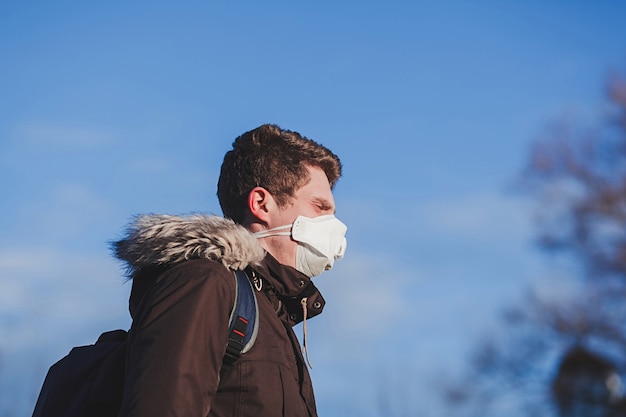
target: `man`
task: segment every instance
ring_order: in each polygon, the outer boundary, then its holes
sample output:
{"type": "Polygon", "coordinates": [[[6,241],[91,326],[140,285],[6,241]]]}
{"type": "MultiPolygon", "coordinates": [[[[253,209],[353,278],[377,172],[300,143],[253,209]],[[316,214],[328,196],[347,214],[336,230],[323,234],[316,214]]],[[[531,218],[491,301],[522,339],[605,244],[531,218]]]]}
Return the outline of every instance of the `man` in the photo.
{"type": "Polygon", "coordinates": [[[337,156],[320,144],[274,125],[264,125],[238,137],[224,159],[218,184],[218,196],[225,218],[214,216],[141,216],[130,226],[126,237],[114,244],[117,257],[127,263],[130,277],[133,281],[130,302],[133,324],[129,334],[124,395],[120,416],[156,417],[161,416],[317,416],[312,386],[299,343],[291,327],[322,312],[325,302],[309,278],[332,267],[334,260],[344,255],[346,226],[334,217],[335,207],[332,189],[341,175],[341,164],[337,156]],[[221,370],[228,336],[229,317],[235,301],[234,269],[244,269],[254,284],[258,306],[258,333],[254,346],[226,370],[221,370]]]}

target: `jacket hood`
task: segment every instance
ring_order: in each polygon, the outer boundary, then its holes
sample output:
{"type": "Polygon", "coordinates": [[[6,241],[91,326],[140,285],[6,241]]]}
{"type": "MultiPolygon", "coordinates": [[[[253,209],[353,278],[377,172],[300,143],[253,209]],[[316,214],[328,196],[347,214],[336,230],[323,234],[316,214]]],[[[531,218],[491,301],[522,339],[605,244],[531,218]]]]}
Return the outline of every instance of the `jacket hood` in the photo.
{"type": "Polygon", "coordinates": [[[190,259],[208,259],[218,261],[230,269],[242,269],[250,265],[257,265],[264,257],[266,252],[258,243],[256,238],[244,227],[228,219],[218,216],[199,214],[184,216],[151,214],[138,216],[128,225],[124,238],[112,243],[114,256],[125,263],[128,275],[131,279],[140,270],[147,267],[168,266],[190,259]]]}

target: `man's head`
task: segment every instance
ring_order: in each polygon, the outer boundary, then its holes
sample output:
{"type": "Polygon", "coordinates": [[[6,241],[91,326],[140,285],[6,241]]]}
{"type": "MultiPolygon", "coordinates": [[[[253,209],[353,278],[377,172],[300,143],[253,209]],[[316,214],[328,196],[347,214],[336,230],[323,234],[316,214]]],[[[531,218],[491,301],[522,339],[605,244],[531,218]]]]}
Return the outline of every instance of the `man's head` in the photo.
{"type": "Polygon", "coordinates": [[[243,223],[249,214],[248,199],[250,192],[257,187],[261,187],[268,191],[282,208],[289,203],[297,190],[309,182],[311,178],[308,168],[313,167],[319,168],[325,173],[331,189],[340,177],[342,168],[339,158],[325,147],[295,132],[284,130],[275,125],[265,124],[238,137],[233,143],[233,149],[226,153],[221,169],[218,185],[218,197],[224,215],[238,223],[243,223]]]}
{"type": "Polygon", "coordinates": [[[341,175],[341,164],[337,156],[323,146],[294,132],[283,130],[274,125],[264,125],[237,138],[233,144],[233,149],[225,155],[218,184],[218,195],[224,215],[245,226],[259,238],[260,244],[281,263],[292,266],[310,276],[317,275],[321,270],[331,268],[334,258],[341,257],[345,248],[345,225],[334,218],[335,204],[331,189],[341,175]],[[300,217],[298,230],[308,230],[308,237],[293,235],[294,223],[300,217]],[[316,245],[309,239],[318,240],[316,245]],[[310,240],[306,245],[302,240],[310,240]],[[312,220],[316,225],[309,225],[312,220]],[[312,253],[310,245],[314,245],[312,253]]]}

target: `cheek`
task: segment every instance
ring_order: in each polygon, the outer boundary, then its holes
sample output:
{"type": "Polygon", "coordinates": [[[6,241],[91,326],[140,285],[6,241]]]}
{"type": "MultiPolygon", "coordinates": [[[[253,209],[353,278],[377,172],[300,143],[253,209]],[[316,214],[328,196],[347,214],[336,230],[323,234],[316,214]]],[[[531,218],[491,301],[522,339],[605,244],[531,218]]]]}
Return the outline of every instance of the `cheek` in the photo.
{"type": "Polygon", "coordinates": [[[279,222],[283,225],[292,224],[298,216],[302,215],[303,216],[310,217],[312,209],[307,210],[306,208],[300,207],[292,206],[282,211],[281,210],[279,222]]]}
{"type": "Polygon", "coordinates": [[[322,213],[318,207],[309,205],[305,205],[305,206],[300,207],[298,211],[293,213],[293,217],[294,221],[297,216],[303,216],[309,218],[313,218],[318,216],[322,213]]]}

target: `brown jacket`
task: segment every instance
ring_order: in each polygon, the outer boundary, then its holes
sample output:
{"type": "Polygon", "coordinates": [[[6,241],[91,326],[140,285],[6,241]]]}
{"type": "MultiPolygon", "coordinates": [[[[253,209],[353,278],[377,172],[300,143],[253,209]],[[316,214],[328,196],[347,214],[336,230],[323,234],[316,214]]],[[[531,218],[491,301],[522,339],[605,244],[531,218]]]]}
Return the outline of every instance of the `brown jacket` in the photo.
{"type": "Polygon", "coordinates": [[[292,268],[281,264],[262,250],[252,235],[242,227],[222,218],[196,215],[187,217],[169,216],[146,216],[138,218],[129,228],[127,237],[115,244],[117,256],[127,263],[133,283],[130,306],[133,322],[129,338],[124,396],[120,417],[194,416],[273,416],[317,416],[311,381],[292,327],[303,320],[302,298],[306,298],[308,318],[319,314],[325,305],[323,299],[308,277],[292,268]],[[220,379],[220,372],[227,342],[229,317],[235,299],[235,280],[231,268],[246,268],[262,287],[257,293],[259,332],[254,346],[220,379]]]}

